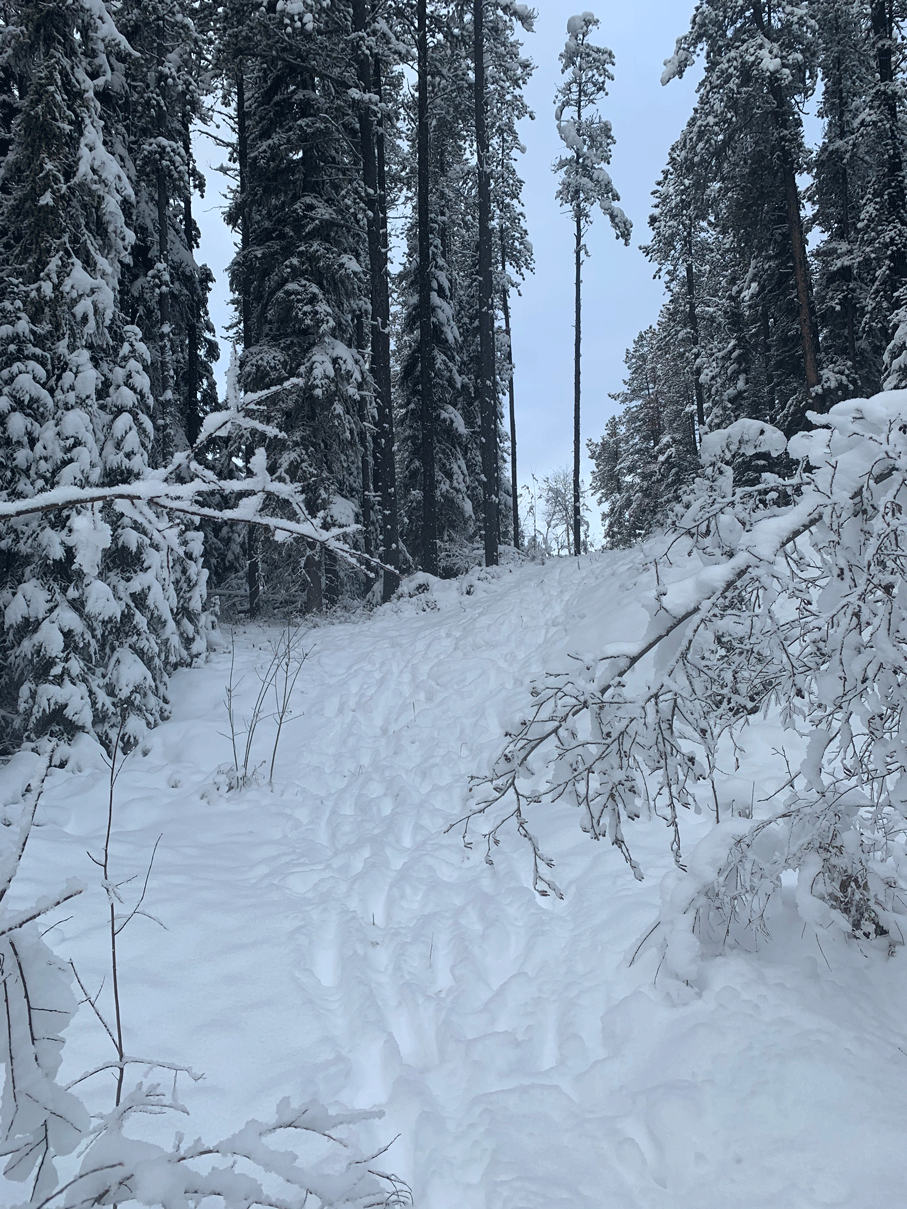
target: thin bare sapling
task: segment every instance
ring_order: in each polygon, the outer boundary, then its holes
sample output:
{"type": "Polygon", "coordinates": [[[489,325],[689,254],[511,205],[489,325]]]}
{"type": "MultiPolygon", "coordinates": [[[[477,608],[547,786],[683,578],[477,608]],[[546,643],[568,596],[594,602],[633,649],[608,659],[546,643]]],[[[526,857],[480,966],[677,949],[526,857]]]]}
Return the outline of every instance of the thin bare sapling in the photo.
{"type": "Polygon", "coordinates": [[[235,634],[231,631],[231,655],[229,679],[225,689],[224,704],[227,712],[234,767],[228,770],[228,790],[241,789],[254,782],[264,761],[256,765],[253,759],[256,732],[264,721],[275,722],[275,734],[271,750],[268,783],[272,790],[277,753],[284,727],[292,713],[292,702],[297,680],[309,653],[302,645],[303,625],[294,626],[288,621],[285,629],[271,645],[271,657],[264,670],[258,673],[258,689],[249,715],[240,719],[237,712],[237,694],[243,679],[236,680],[235,655],[235,634]],[[266,709],[273,694],[273,710],[266,709]]]}

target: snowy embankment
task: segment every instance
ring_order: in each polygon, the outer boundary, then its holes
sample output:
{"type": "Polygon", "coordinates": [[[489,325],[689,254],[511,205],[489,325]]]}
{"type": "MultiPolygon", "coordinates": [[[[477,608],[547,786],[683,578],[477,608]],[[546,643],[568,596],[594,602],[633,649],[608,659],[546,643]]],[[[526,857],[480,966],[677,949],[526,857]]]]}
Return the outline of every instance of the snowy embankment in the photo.
{"type": "MultiPolygon", "coordinates": [[[[526,701],[531,678],[642,632],[646,619],[637,602],[639,554],[611,554],[472,575],[354,621],[306,630],[302,669],[268,786],[274,726],[262,722],[252,753],[259,783],[228,791],[232,755],[224,697],[232,660],[228,641],[204,668],[173,679],[173,718],[126,760],[117,787],[112,876],[142,880],[156,839],[160,839],[143,907],[165,926],[137,916],[119,938],[126,1049],[206,1072],[181,1092],[192,1119],[175,1123],[190,1136],[235,1129],[251,1115],[265,1115],[282,1096],[386,1112],[361,1133],[374,1148],[400,1135],[381,1162],[410,1183],[418,1209],[797,1209],[833,1205],[864,1209],[904,1203],[907,1105],[907,970],[902,950],[890,959],[831,936],[820,946],[791,915],[754,954],[732,951],[704,963],[694,988],[659,973],[654,949],[629,960],[659,909],[659,881],[671,863],[664,823],[640,820],[626,836],[647,877],[638,885],[617,852],[582,835],[569,805],[547,807],[546,838],[566,900],[540,899],[530,890],[530,854],[516,837],[506,837],[489,867],[481,843],[469,851],[446,827],[464,811],[468,775],[485,770],[526,701]]],[[[90,885],[48,937],[94,991],[105,976],[106,898],[85,849],[98,852],[106,823],[107,769],[89,753],[80,770],[51,775],[16,892],[47,891],[75,873],[90,885]]],[[[247,718],[279,630],[246,626],[235,634],[236,714],[247,718]]],[[[109,1056],[99,1024],[85,1008],[68,1032],[64,1069],[71,1078],[109,1056]]],[[[733,784],[758,799],[767,781],[772,736],[755,732],[733,784]]],[[[686,852],[709,825],[691,814],[681,822],[686,852]]]]}

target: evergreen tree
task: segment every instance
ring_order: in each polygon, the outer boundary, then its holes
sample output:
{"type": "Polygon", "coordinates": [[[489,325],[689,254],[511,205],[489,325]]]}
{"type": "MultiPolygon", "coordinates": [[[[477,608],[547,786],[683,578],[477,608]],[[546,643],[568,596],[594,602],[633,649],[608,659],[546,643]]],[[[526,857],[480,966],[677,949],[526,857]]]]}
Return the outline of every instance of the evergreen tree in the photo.
{"type": "Polygon", "coordinates": [[[816,22],[799,5],[786,2],[699,0],[687,35],[678,40],[675,55],[667,62],[663,83],[680,74],[704,52],[705,70],[696,106],[677,151],[676,172],[694,181],[701,192],[696,207],[709,222],[727,266],[726,298],[733,299],[732,337],[711,373],[729,379],[733,364],[748,375],[741,401],[747,414],[768,419],[791,432],[803,427],[806,409],[819,405],[820,373],[818,336],[798,177],[806,165],[800,106],[814,86],[816,22]]]}
{"type": "Polygon", "coordinates": [[[202,418],[217,403],[212,366],[220,355],[206,305],[213,278],[208,268],[194,261],[200,235],[192,213],[193,193],[204,193],[205,182],[195,162],[191,139],[193,127],[208,115],[201,86],[207,51],[198,23],[201,17],[198,0],[123,0],[118,10],[118,24],[134,53],[121,57],[122,89],[117,99],[129,173],[135,199],[130,215],[136,238],[124,280],[124,308],[143,332],[149,333],[150,368],[157,411],[155,418],[157,457],[166,457],[196,440],[202,418]]]}
{"type": "Polygon", "coordinates": [[[671,509],[695,474],[699,465],[694,434],[695,397],[691,375],[678,374],[677,368],[685,359],[675,346],[679,318],[670,314],[671,303],[667,304],[657,329],[651,327],[638,335],[626,357],[628,374],[622,391],[610,396],[623,407],[619,415],[609,420],[604,437],[587,443],[594,466],[590,489],[604,508],[602,520],[608,544],[615,547],[630,545],[649,535],[655,528],[667,521],[671,509]]]}
{"type": "MultiPolygon", "coordinates": [[[[269,450],[272,472],[303,486],[309,515],[322,515],[329,523],[352,524],[362,522],[364,429],[361,398],[373,393],[364,347],[369,305],[366,243],[358,149],[358,114],[351,92],[356,81],[355,63],[348,52],[353,17],[346,4],[322,5],[313,13],[225,8],[222,15],[220,66],[237,108],[235,155],[240,178],[226,217],[241,233],[241,247],[229,270],[242,331],[241,388],[260,395],[262,414],[287,436],[269,450]]],[[[321,607],[325,575],[320,547],[309,552],[297,578],[307,580],[309,607],[321,607]]],[[[285,570],[285,548],[271,569],[285,570]]],[[[250,584],[254,577],[257,554],[250,561],[250,584]]]]}
{"type": "Polygon", "coordinates": [[[426,9],[418,105],[407,132],[415,173],[406,173],[407,194],[416,200],[416,210],[407,233],[409,257],[397,285],[401,311],[398,347],[399,428],[398,441],[401,493],[401,526],[404,544],[416,566],[434,573],[453,574],[470,566],[480,499],[472,496],[478,451],[473,388],[463,341],[469,337],[470,262],[472,257],[474,191],[470,187],[470,140],[469,93],[464,43],[445,10],[432,9],[432,22],[426,9]]]}
{"type": "MultiPolygon", "coordinates": [[[[130,52],[100,0],[60,6],[25,0],[17,9],[17,22],[2,28],[3,55],[14,84],[15,113],[0,174],[0,208],[2,328],[0,335],[0,396],[3,490],[8,499],[60,486],[96,486],[147,470],[149,388],[142,364],[138,332],[128,327],[119,305],[121,272],[134,238],[123,215],[133,201],[129,179],[104,122],[105,90],[115,86],[114,57],[130,52]]],[[[159,558],[159,520],[146,510],[139,525],[124,507],[87,506],[11,524],[3,540],[3,697],[11,718],[3,745],[45,736],[64,741],[80,731],[96,731],[109,745],[120,728],[127,746],[166,710],[166,672],[199,651],[203,578],[193,569],[198,592],[180,627],[173,615],[175,599],[168,560],[159,558]],[[128,549],[128,567],[116,582],[118,558],[128,549]]],[[[178,533],[168,538],[174,557],[197,559],[178,533]]]]}
{"type": "Polygon", "coordinates": [[[567,25],[568,39],[560,57],[562,73],[568,77],[558,88],[555,99],[558,132],[569,151],[555,162],[554,171],[562,176],[555,196],[570,212],[574,220],[575,320],[574,366],[574,552],[580,553],[582,538],[580,502],[581,320],[581,281],[582,263],[587,252],[585,239],[596,205],[606,214],[617,237],[629,245],[631,223],[616,203],[620,200],[606,167],[610,162],[614,139],[610,122],[600,116],[596,107],[606,94],[614,59],[612,52],[591,42],[590,33],[601,24],[590,12],[570,18],[567,25]]]}
{"type": "Polygon", "coordinates": [[[829,399],[874,393],[879,388],[884,340],[870,339],[864,327],[872,279],[871,260],[860,247],[863,207],[872,174],[873,151],[863,125],[873,85],[864,0],[819,0],[815,8],[818,31],[818,66],[822,80],[822,94],[818,112],[823,121],[823,137],[813,161],[813,181],[808,194],[813,206],[811,225],[824,233],[815,250],[817,306],[829,399]]]}
{"type": "Polygon", "coordinates": [[[363,450],[363,519],[368,542],[370,495],[374,476],[374,493],[380,508],[379,555],[388,568],[382,575],[382,601],[390,600],[399,583],[400,552],[390,334],[390,301],[386,135],[387,111],[382,85],[398,59],[389,43],[387,22],[374,4],[368,12],[365,0],[352,0],[353,29],[358,39],[356,65],[361,94],[358,99],[359,142],[368,252],[370,291],[370,366],[374,395],[374,455],[370,459],[368,450],[363,450]]]}
{"type": "MultiPolygon", "coordinates": [[[[483,459],[482,364],[479,193],[475,143],[475,92],[469,69],[476,42],[468,18],[462,27],[444,8],[433,8],[426,13],[425,123],[412,113],[408,134],[411,153],[406,181],[409,197],[419,197],[419,132],[427,162],[421,203],[407,234],[410,255],[398,282],[401,319],[398,345],[400,426],[398,443],[402,522],[406,547],[422,568],[429,568],[423,552],[426,507],[435,519],[441,574],[451,574],[472,564],[476,537],[485,538],[488,473],[483,459]],[[427,215],[427,245],[418,256],[421,216],[427,215]],[[435,483],[429,508],[422,489],[426,479],[435,483]],[[427,306],[431,324],[419,319],[419,306],[427,306]],[[423,264],[427,266],[420,303],[419,283],[423,264]],[[423,350],[427,385],[423,387],[423,350]]],[[[508,332],[495,328],[498,304],[531,267],[531,249],[526,238],[520,198],[522,185],[513,160],[519,148],[516,125],[528,112],[522,92],[531,70],[514,35],[514,19],[531,29],[532,12],[483,10],[482,52],[490,68],[483,109],[488,140],[494,150],[490,186],[492,266],[492,473],[497,522],[495,542],[509,539],[513,525],[511,492],[502,493],[499,485],[508,479],[507,442],[501,399],[512,379],[508,332]]]]}
{"type": "Polygon", "coordinates": [[[501,261],[495,266],[495,294],[500,300],[503,329],[499,331],[496,352],[499,393],[508,396],[508,415],[501,417],[499,487],[499,536],[502,543],[511,540],[516,548],[520,548],[514,372],[510,307],[510,295],[535,267],[522,201],[523,182],[518,172],[516,156],[525,150],[519,135],[519,122],[534,118],[524,95],[535,65],[522,54],[516,26],[530,32],[534,29],[535,11],[516,6],[491,10],[486,21],[486,43],[491,72],[488,93],[490,144],[494,151],[495,167],[492,177],[492,197],[501,261]],[[510,495],[501,487],[510,477],[510,495]],[[507,445],[510,456],[507,465],[507,445]]]}

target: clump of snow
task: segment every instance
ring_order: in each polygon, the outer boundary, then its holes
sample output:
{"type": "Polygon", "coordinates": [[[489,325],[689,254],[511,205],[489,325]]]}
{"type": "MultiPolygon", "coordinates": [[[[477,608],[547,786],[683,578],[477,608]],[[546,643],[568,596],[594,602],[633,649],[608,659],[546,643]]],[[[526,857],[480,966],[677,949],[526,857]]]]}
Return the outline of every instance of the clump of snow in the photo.
{"type": "Polygon", "coordinates": [[[702,439],[700,454],[703,465],[709,465],[719,462],[726,462],[738,455],[752,455],[764,453],[779,457],[787,449],[787,440],[782,432],[768,423],[744,418],[736,421],[726,428],[705,434],[702,439]]]}

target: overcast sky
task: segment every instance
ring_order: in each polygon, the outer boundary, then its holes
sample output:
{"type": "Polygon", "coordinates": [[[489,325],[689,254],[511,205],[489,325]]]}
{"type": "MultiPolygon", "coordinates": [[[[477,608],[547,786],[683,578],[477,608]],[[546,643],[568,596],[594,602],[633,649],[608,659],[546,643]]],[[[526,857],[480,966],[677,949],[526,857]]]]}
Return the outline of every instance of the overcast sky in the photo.
{"type": "MultiPolygon", "coordinates": [[[[647,238],[652,189],[692,108],[695,87],[689,77],[662,88],[659,81],[664,60],[673,52],[675,39],[687,29],[695,0],[627,0],[592,10],[601,21],[596,40],[616,53],[615,80],[600,112],[612,122],[616,140],[610,172],[635,230],[629,248],[616,240],[604,215],[598,214],[587,242],[591,254],[583,273],[583,439],[600,436],[614,406],[608,395],[622,387],[625,351],[637,333],[656,320],[663,293],[639,247],[647,238]]],[[[536,271],[512,306],[520,483],[572,463],[573,309],[572,221],[553,200],[556,181],[550,168],[561,147],[553,116],[553,96],[561,77],[558,57],[566,38],[567,19],[579,9],[572,0],[541,0],[535,33],[523,35],[525,53],[538,65],[529,86],[529,101],[537,117],[523,126],[526,153],[520,163],[529,233],[535,251],[536,271]]],[[[197,153],[209,183],[208,196],[199,206],[203,238],[201,254],[216,275],[211,315],[221,337],[230,318],[225,269],[232,253],[230,238],[219,217],[221,179],[214,169],[224,153],[200,140],[197,153]]],[[[225,370],[228,347],[224,339],[220,378],[225,370]]]]}

